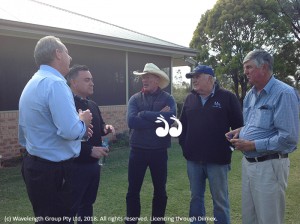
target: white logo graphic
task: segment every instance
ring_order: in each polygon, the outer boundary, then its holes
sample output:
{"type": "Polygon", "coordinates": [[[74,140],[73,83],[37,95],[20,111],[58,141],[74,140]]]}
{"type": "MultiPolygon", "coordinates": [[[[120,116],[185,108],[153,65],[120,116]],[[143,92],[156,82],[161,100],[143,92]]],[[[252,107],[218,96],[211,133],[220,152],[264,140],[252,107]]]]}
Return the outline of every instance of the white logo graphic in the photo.
{"type": "Polygon", "coordinates": [[[159,123],[164,122],[165,126],[163,129],[163,127],[159,127],[156,129],[156,133],[158,137],[165,137],[168,133],[173,137],[177,137],[181,134],[182,130],[182,126],[181,122],[173,115],[173,116],[169,118],[177,122],[178,126],[177,127],[173,127],[169,128],[169,124],[168,123],[162,115],[159,115],[161,116],[156,118],[159,119],[154,122],[159,123]]]}
{"type": "Polygon", "coordinates": [[[215,101],[213,107],[218,108],[222,108],[221,104],[219,102],[215,101]]]}

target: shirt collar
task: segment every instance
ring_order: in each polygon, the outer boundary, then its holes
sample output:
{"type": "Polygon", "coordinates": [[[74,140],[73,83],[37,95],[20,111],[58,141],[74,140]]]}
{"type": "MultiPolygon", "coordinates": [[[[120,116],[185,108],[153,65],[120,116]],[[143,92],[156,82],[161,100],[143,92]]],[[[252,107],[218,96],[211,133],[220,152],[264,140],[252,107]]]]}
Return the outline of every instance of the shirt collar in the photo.
{"type": "Polygon", "coordinates": [[[89,99],[87,98],[83,98],[77,95],[73,94],[74,95],[74,99],[80,102],[87,104],[89,99]]]}
{"type": "MultiPolygon", "coordinates": [[[[267,94],[269,94],[271,90],[271,89],[275,83],[276,81],[276,79],[274,77],[273,75],[263,89],[263,91],[267,94]]],[[[257,91],[255,87],[253,85],[252,89],[254,93],[257,93],[257,91]]]]}
{"type": "Polygon", "coordinates": [[[211,92],[208,96],[204,98],[199,95],[201,98],[206,99],[207,99],[214,96],[216,88],[216,87],[215,83],[214,85],[211,92]]]}
{"type": "MultiPolygon", "coordinates": [[[[218,87],[219,86],[215,83],[213,87],[211,92],[207,98],[212,97],[214,96],[215,92],[218,87]]],[[[193,88],[191,91],[192,93],[200,96],[201,97],[193,88]]]]}
{"type": "Polygon", "coordinates": [[[49,72],[58,77],[66,81],[65,77],[57,70],[54,68],[48,65],[41,65],[40,68],[40,70],[49,72]]]}

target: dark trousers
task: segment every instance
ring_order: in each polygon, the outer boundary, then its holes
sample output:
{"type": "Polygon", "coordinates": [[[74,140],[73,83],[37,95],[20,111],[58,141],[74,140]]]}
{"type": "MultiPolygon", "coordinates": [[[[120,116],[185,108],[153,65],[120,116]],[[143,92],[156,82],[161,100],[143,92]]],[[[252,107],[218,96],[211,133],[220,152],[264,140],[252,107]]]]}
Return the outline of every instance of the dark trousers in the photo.
{"type": "Polygon", "coordinates": [[[134,223],[138,223],[138,219],[140,216],[141,209],[140,200],[140,192],[146,171],[149,166],[152,179],[154,190],[152,205],[152,219],[151,223],[165,223],[162,219],[164,219],[167,202],[166,186],[167,178],[167,162],[168,158],[167,149],[156,150],[152,150],[132,149],[130,153],[128,169],[128,183],[129,181],[127,196],[126,195],[127,212],[127,216],[125,219],[125,223],[131,224],[134,223]],[[162,221],[154,221],[159,219],[162,221]]]}
{"type": "Polygon", "coordinates": [[[99,166],[98,162],[88,163],[78,163],[74,162],[73,184],[73,195],[74,203],[72,209],[72,216],[77,218],[74,218],[74,220],[77,220],[77,223],[92,223],[93,213],[93,205],[96,199],[99,185],[100,177],[100,172],[101,166],[99,166]]]}
{"type": "Polygon", "coordinates": [[[71,215],[70,211],[72,206],[71,193],[71,189],[72,161],[62,162],[57,163],[44,161],[33,157],[26,156],[23,161],[22,168],[22,173],[24,181],[26,185],[28,195],[31,202],[36,219],[36,223],[42,224],[47,223],[47,224],[56,223],[69,223],[71,215]]]}

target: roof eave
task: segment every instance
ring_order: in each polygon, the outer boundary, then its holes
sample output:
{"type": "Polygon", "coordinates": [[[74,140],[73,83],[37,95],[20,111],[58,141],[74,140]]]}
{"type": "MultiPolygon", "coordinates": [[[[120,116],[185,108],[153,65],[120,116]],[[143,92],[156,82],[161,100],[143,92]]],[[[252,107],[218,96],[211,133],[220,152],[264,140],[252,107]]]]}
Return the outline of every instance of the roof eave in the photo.
{"type": "Polygon", "coordinates": [[[172,47],[148,43],[119,38],[114,37],[82,32],[73,30],[69,30],[53,27],[26,23],[6,20],[0,19],[0,34],[8,36],[23,37],[33,39],[39,39],[46,35],[53,35],[58,37],[66,43],[72,43],[82,45],[98,47],[120,50],[145,53],[158,55],[169,56],[175,59],[182,59],[185,57],[192,57],[196,56],[197,52],[193,49],[188,48],[184,47],[172,47]]]}

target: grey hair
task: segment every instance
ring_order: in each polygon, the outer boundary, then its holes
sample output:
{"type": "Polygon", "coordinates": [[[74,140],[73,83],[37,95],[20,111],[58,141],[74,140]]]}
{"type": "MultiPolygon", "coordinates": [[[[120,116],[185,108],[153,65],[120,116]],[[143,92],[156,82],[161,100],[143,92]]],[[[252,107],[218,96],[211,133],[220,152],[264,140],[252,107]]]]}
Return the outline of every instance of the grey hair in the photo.
{"type": "Polygon", "coordinates": [[[43,64],[49,65],[54,59],[55,57],[55,53],[57,49],[60,50],[64,50],[65,46],[61,41],[59,38],[52,36],[47,36],[42,38],[37,42],[37,43],[34,50],[34,56],[36,64],[39,66],[43,64]]]}
{"type": "Polygon", "coordinates": [[[248,61],[251,60],[253,60],[255,63],[257,67],[261,67],[263,64],[267,64],[270,72],[273,72],[273,66],[274,60],[272,56],[266,51],[261,49],[257,49],[248,53],[245,57],[243,61],[243,64],[248,61]]]}
{"type": "Polygon", "coordinates": [[[217,80],[217,78],[216,77],[206,73],[202,73],[208,76],[207,77],[211,78],[211,79],[214,84],[217,80]]]}

